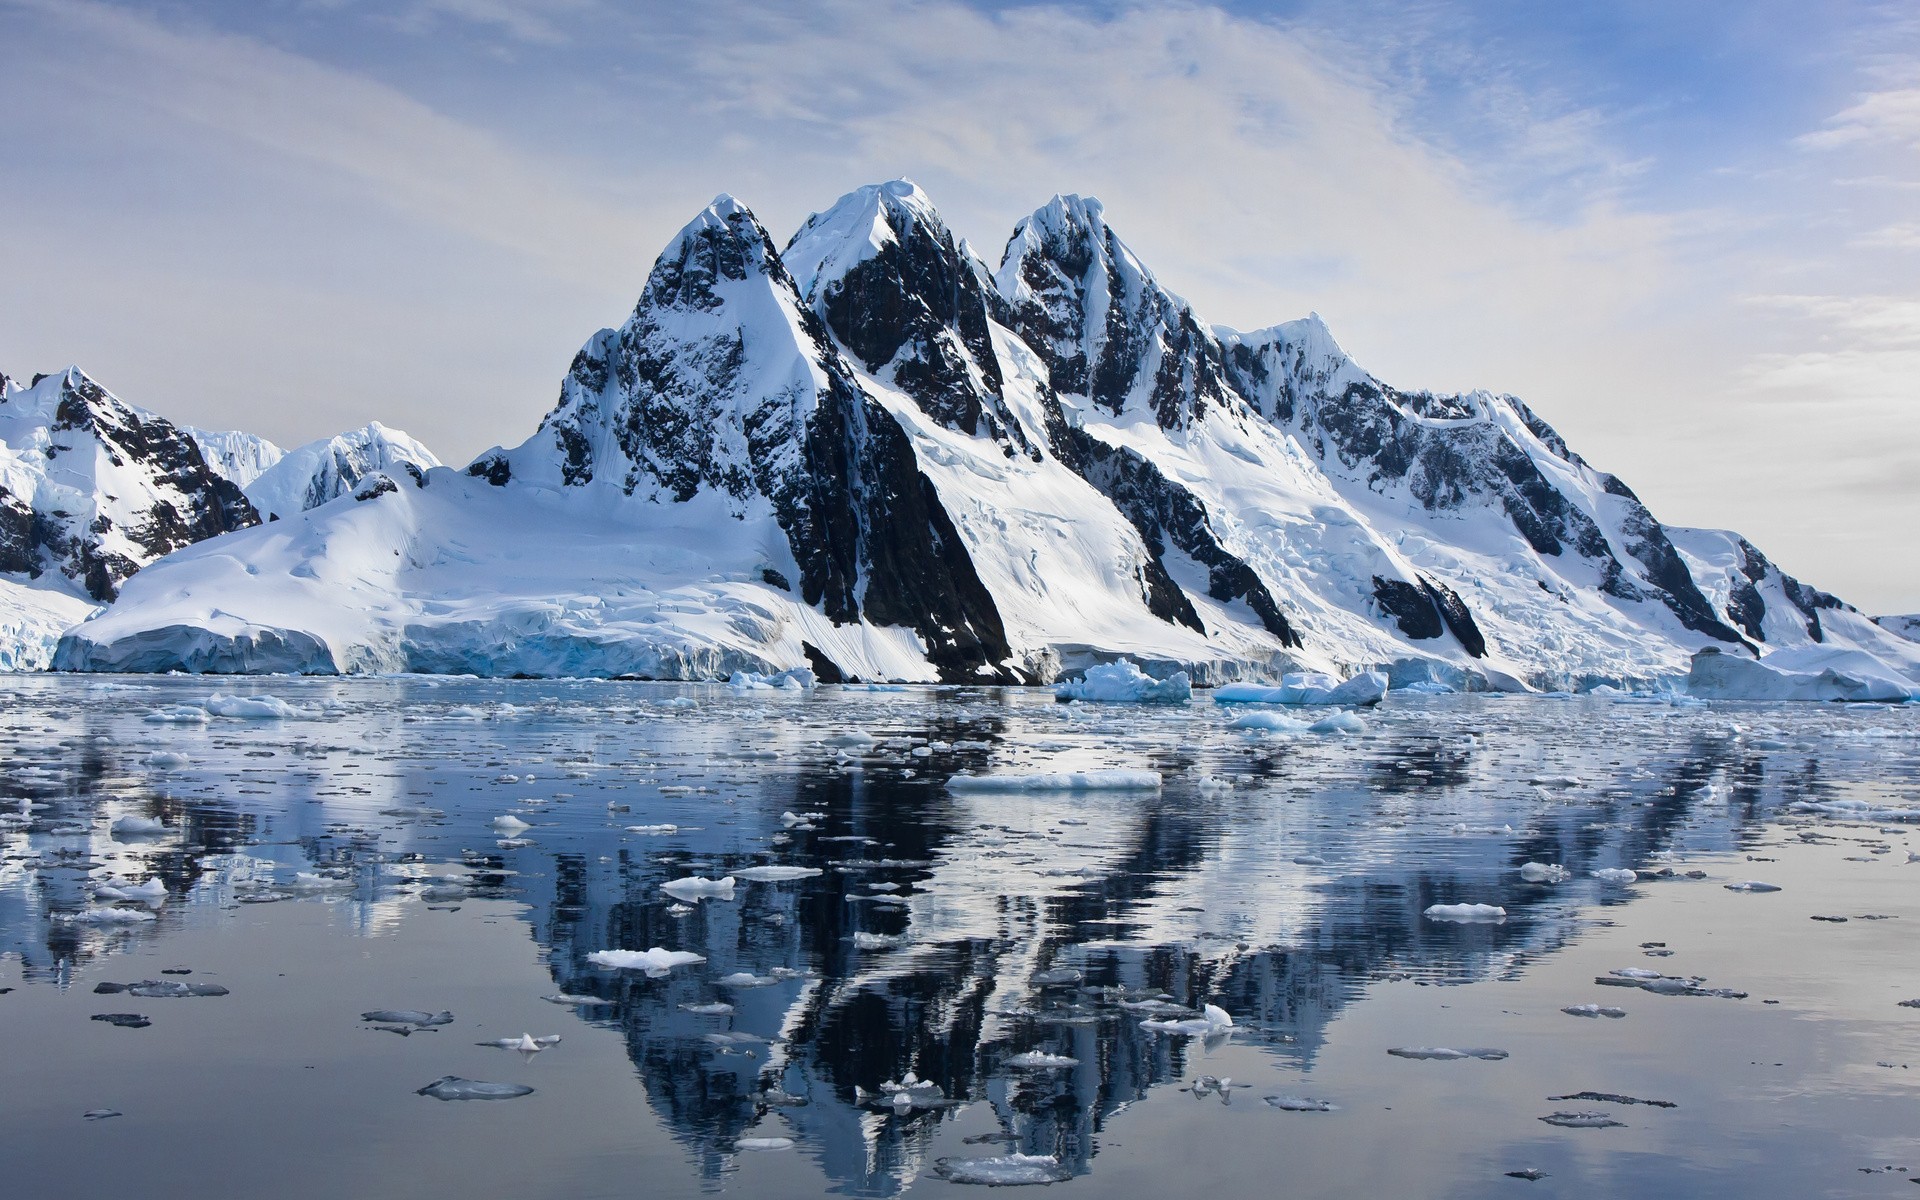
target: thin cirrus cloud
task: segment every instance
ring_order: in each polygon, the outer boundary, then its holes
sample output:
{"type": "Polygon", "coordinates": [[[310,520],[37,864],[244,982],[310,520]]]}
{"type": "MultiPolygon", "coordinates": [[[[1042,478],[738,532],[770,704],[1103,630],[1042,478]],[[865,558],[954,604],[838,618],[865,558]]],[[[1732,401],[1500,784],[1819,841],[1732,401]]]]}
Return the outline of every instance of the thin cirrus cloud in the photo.
{"type": "Polygon", "coordinates": [[[1885,263],[1916,242],[1905,200],[1920,107],[1881,53],[1856,94],[1744,142],[1774,151],[1734,163],[1635,138],[1684,98],[1638,95],[1631,105],[1593,99],[1577,60],[1507,70],[1498,39],[1461,36],[1446,4],[1367,3],[1343,24],[1309,3],[1284,21],[1196,4],[973,6],[948,0],[821,0],[808,4],[613,5],[597,0],[313,0],[287,7],[205,5],[192,22],[91,0],[0,0],[24,95],[62,95],[62,106],[0,110],[18,172],[120,182],[111,164],[146,163],[138,204],[84,186],[63,197],[0,194],[0,229],[35,231],[0,246],[0,344],[10,371],[76,358],[126,395],[197,423],[238,425],[294,442],[379,418],[419,434],[451,461],[530,432],[573,348],[630,304],[653,253],[715,191],[750,202],[778,237],[852,185],[905,173],[927,186],[955,229],[992,260],[1015,219],[1058,190],[1101,195],[1119,232],[1209,319],[1249,328],[1319,310],[1362,363],[1400,384],[1521,392],[1596,462],[1623,475],[1671,521],[1739,526],[1800,574],[1872,605],[1920,607],[1920,566],[1900,581],[1829,536],[1831,521],[1788,502],[1762,476],[1810,454],[1850,468],[1816,472],[1815,507],[1864,504],[1889,521],[1920,517],[1920,500],[1886,484],[1894,457],[1911,457],[1911,346],[1899,342],[1910,289],[1885,263]],[[1690,184],[1687,172],[1750,181],[1738,196],[1690,184]],[[1769,416],[1798,406],[1829,414],[1820,431],[1769,416]],[[1801,214],[1842,194],[1818,222],[1801,214]]]}

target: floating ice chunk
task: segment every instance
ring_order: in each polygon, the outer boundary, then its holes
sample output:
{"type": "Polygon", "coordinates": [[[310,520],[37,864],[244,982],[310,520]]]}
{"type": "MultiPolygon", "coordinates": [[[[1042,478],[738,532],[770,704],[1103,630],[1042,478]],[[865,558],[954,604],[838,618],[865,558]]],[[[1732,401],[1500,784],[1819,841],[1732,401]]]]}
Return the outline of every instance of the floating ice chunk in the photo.
{"type": "Polygon", "coordinates": [[[128,994],[141,998],[183,998],[224,996],[229,994],[229,990],[220,984],[188,983],[176,980],[159,981],[143,980],[129,985],[97,985],[95,991],[100,992],[106,989],[123,990],[128,994]]]}
{"type": "Polygon", "coordinates": [[[1031,1051],[1012,1056],[1006,1060],[1006,1065],[1019,1069],[1055,1069],[1066,1068],[1078,1065],[1080,1060],[1071,1056],[1051,1054],[1037,1051],[1031,1051]]]}
{"type": "Polygon", "coordinates": [[[544,1001],[559,1005],[571,1006],[592,1005],[611,1005],[613,1001],[590,995],[559,993],[541,997],[544,1001]]]}
{"type": "Polygon", "coordinates": [[[455,1018],[450,1011],[429,1012],[424,1010],[373,1010],[361,1013],[362,1021],[408,1025],[425,1028],[451,1024],[455,1018]]]}
{"type": "Polygon", "coordinates": [[[144,909],[105,907],[89,907],[79,912],[67,914],[56,914],[54,918],[71,923],[101,926],[128,925],[152,922],[157,919],[153,913],[144,909]]]}
{"type": "Polygon", "coordinates": [[[535,1089],[525,1085],[478,1081],[449,1075],[417,1090],[416,1094],[433,1097],[444,1101],[465,1100],[505,1100],[532,1094],[535,1089]]]}
{"type": "Polygon", "coordinates": [[[729,677],[728,686],[735,691],[762,691],[769,690],[798,692],[814,690],[817,681],[815,673],[807,668],[793,668],[772,674],[761,674],[744,671],[736,671],[729,677]]]}
{"type": "Polygon", "coordinates": [[[1620,1019],[1627,1016],[1626,1010],[1620,1008],[1603,1006],[1596,1004],[1582,1004],[1563,1007],[1561,1012],[1579,1017],[1620,1019]]]}
{"type": "Polygon", "coordinates": [[[1637,872],[1631,869],[1623,868],[1604,868],[1591,872],[1592,876],[1604,883],[1617,885],[1632,883],[1638,878],[1637,872]]]}
{"type": "Polygon", "coordinates": [[[1610,971],[1609,974],[1621,978],[1636,980],[1648,980],[1668,978],[1663,973],[1645,968],[1624,968],[1610,971]]]}
{"type": "Polygon", "coordinates": [[[1751,880],[1723,885],[1727,890],[1746,893],[1769,893],[1783,890],[1780,886],[1756,880],[1751,880]]]}
{"type": "Polygon", "coordinates": [[[858,931],[851,936],[857,948],[868,950],[889,949],[900,945],[904,939],[899,935],[890,935],[870,933],[865,931],[858,931]]]}
{"type": "Polygon", "coordinates": [[[530,828],[530,824],[513,815],[509,814],[493,818],[492,827],[498,832],[509,835],[516,834],[523,830],[530,828]]]}
{"type": "Polygon", "coordinates": [[[1047,987],[1080,984],[1084,979],[1084,973],[1077,968],[1067,967],[1058,967],[1036,972],[1029,977],[1029,983],[1038,987],[1047,987]]]}
{"type": "Polygon", "coordinates": [[[99,1108],[88,1110],[82,1114],[83,1118],[90,1121],[96,1121],[108,1119],[124,1115],[121,1111],[108,1108],[99,1108]]]}
{"type": "Polygon", "coordinates": [[[868,749],[876,745],[878,740],[871,734],[861,731],[852,731],[831,736],[823,740],[826,746],[844,749],[868,749]]]}
{"type": "Polygon", "coordinates": [[[1672,1101],[1643,1099],[1623,1094],[1591,1091],[1582,1091],[1569,1094],[1548,1096],[1547,1100],[1556,1102],[1573,1101],[1593,1101],[1627,1105],[1641,1105],[1665,1109],[1677,1108],[1678,1104],[1672,1101]]]}
{"type": "Polygon", "coordinates": [[[1337,1106],[1328,1101],[1294,1096],[1266,1096],[1263,1101],[1272,1107],[1289,1112],[1331,1112],[1337,1110],[1337,1106]]]}
{"type": "Polygon", "coordinates": [[[1489,1048],[1469,1048],[1459,1049],[1443,1047],[1396,1047],[1388,1049],[1387,1054],[1397,1057],[1416,1060],[1451,1061],[1471,1058],[1489,1061],[1499,1061],[1509,1057],[1508,1051],[1489,1048]]]}
{"type": "Polygon", "coordinates": [[[146,761],[149,766],[161,770],[175,770],[190,766],[191,760],[185,755],[174,751],[156,750],[147,755],[146,761]]]}
{"type": "Polygon", "coordinates": [[[209,715],[238,719],[262,720],[294,718],[305,714],[290,703],[270,695],[247,697],[228,695],[216,692],[210,695],[201,705],[209,715]]]}
{"type": "Polygon", "coordinates": [[[1522,865],[1519,871],[1521,878],[1529,882],[1544,883],[1558,883],[1563,882],[1570,877],[1570,872],[1563,866],[1556,864],[1546,864],[1535,862],[1529,862],[1522,865]]]}
{"type": "Polygon", "coordinates": [[[1175,672],[1163,680],[1154,680],[1130,660],[1124,658],[1112,663],[1096,665],[1086,669],[1083,679],[1063,684],[1056,689],[1056,698],[1062,701],[1082,701],[1122,703],[1186,704],[1191,698],[1190,680],[1186,672],[1175,672]]]}
{"type": "Polygon", "coordinates": [[[695,876],[664,883],[661,890],[678,899],[691,902],[706,898],[733,900],[735,878],[731,875],[716,880],[695,876]]]}
{"type": "Polygon", "coordinates": [[[1015,1153],[1010,1155],[975,1159],[939,1158],[933,1166],[937,1175],[951,1183],[993,1186],[1047,1185],[1071,1179],[1070,1172],[1053,1157],[1015,1153]]]}
{"type": "Polygon", "coordinates": [[[94,898],[108,901],[139,902],[151,905],[163,903],[168,895],[165,883],[155,876],[138,885],[123,884],[117,885],[101,884],[94,889],[94,898]]]}
{"type": "Polygon", "coordinates": [[[1158,790],[1162,785],[1161,776],[1153,770],[1107,769],[1075,772],[1023,774],[1006,774],[983,776],[961,774],[950,777],[947,784],[950,790],[961,792],[1121,790],[1158,790]]]}
{"type": "Polygon", "coordinates": [[[1366,670],[1343,682],[1329,675],[1313,672],[1284,674],[1279,688],[1247,683],[1228,684],[1214,690],[1213,698],[1217,704],[1251,703],[1266,704],[1364,706],[1378,703],[1388,691],[1388,677],[1380,672],[1366,670]]]}
{"type": "Polygon", "coordinates": [[[1430,920],[1463,923],[1503,922],[1507,916],[1506,910],[1501,906],[1473,903],[1431,905],[1424,912],[1424,916],[1430,920]]]}
{"type": "Polygon", "coordinates": [[[779,979],[771,975],[757,975],[751,972],[741,971],[724,976],[715,982],[720,986],[739,989],[765,987],[778,983],[779,979]]]}
{"type": "Polygon", "coordinates": [[[1338,712],[1322,718],[1309,726],[1309,732],[1324,734],[1358,734],[1364,732],[1366,728],[1365,723],[1360,718],[1349,712],[1338,712]]]}
{"type": "Polygon", "coordinates": [[[676,710],[691,710],[698,707],[698,701],[688,696],[678,696],[658,702],[658,707],[676,710]]]}
{"type": "Polygon", "coordinates": [[[1225,1033],[1234,1026],[1233,1018],[1223,1009],[1211,1003],[1203,1007],[1201,1018],[1178,1020],[1147,1020],[1141,1022],[1141,1027],[1154,1032],[1186,1036],[1212,1036],[1225,1033]]]}
{"type": "Polygon", "coordinates": [[[662,977],[675,967],[703,963],[707,960],[702,956],[686,952],[668,951],[658,946],[645,951],[625,950],[608,950],[590,953],[586,958],[594,965],[610,969],[639,970],[651,977],[662,977]]]}
{"type": "Polygon", "coordinates": [[[735,878],[751,881],[768,882],[788,881],[820,876],[825,872],[819,868],[785,865],[765,865],[748,867],[737,869],[733,874],[735,878]]]}
{"type": "Polygon", "coordinates": [[[664,836],[678,833],[678,826],[674,824],[654,824],[652,825],[638,825],[625,827],[626,832],[639,835],[650,836],[664,836]]]}
{"type": "Polygon", "coordinates": [[[284,886],[296,891],[310,892],[352,889],[355,885],[351,878],[340,878],[309,872],[297,872],[292,882],[284,886]]]}
{"type": "Polygon", "coordinates": [[[1234,730],[1259,730],[1276,732],[1299,733],[1309,731],[1311,723],[1298,720],[1279,712],[1269,711],[1253,711],[1239,714],[1228,722],[1227,728],[1234,730]]]}
{"type": "Polygon", "coordinates": [[[1312,854],[1301,854],[1293,857],[1291,861],[1294,865],[1313,866],[1325,866],[1329,863],[1324,857],[1312,854]]]}
{"type": "Polygon", "coordinates": [[[180,705],[155,710],[147,714],[144,720],[150,723],[179,724],[206,724],[210,718],[207,710],[198,706],[180,705]]]}
{"type": "Polygon", "coordinates": [[[510,1037],[475,1043],[482,1046],[513,1050],[531,1055],[559,1043],[562,1039],[561,1035],[550,1035],[537,1038],[529,1034],[524,1033],[518,1037],[510,1037]]]}
{"type": "Polygon", "coordinates": [[[145,1028],[152,1024],[151,1019],[142,1014],[132,1013],[102,1013],[92,1015],[89,1019],[117,1027],[128,1028],[145,1028]]]}
{"type": "Polygon", "coordinates": [[[736,1139],[734,1146],[736,1150],[754,1152],[771,1152],[791,1149],[795,1144],[794,1139],[786,1137],[752,1137],[736,1139]]]}
{"type": "Polygon", "coordinates": [[[1585,1111],[1571,1112],[1563,1111],[1539,1118],[1542,1122],[1565,1128],[1595,1128],[1624,1127],[1626,1123],[1613,1119],[1608,1113],[1595,1111],[1585,1111]]]}
{"type": "Polygon", "coordinates": [[[735,1011],[735,1007],[731,1004],[720,1002],[685,1004],[678,1005],[679,1009],[696,1015],[719,1016],[731,1015],[735,1011]]]}
{"type": "Polygon", "coordinates": [[[110,827],[111,833],[116,836],[149,836],[167,833],[168,827],[159,819],[135,815],[126,815],[115,820],[110,827]]]}

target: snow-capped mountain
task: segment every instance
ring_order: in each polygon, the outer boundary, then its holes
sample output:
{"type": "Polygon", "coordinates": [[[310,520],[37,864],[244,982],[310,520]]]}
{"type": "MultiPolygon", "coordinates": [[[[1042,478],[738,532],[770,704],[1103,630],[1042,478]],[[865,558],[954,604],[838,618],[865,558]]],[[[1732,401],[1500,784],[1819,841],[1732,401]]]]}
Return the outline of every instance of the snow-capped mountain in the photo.
{"type": "Polygon", "coordinates": [[[244,489],[281,460],[287,452],[268,439],[241,431],[211,431],[183,425],[180,429],[198,445],[209,467],[244,489]]]}
{"type": "Polygon", "coordinates": [[[574,359],[552,412],[520,447],[487,451],[461,473],[396,460],[339,486],[350,495],[254,529],[176,555],[132,581],[119,604],[66,639],[59,662],[88,669],[455,670],[679,676],[810,666],[827,677],[1034,681],[1120,653],[1188,667],[1205,679],[1387,664],[1398,677],[1510,686],[1676,678],[1705,646],[1736,655],[1826,647],[1871,654],[1916,678],[1920,648],[1777,569],[1738,535],[1664,527],[1619,479],[1591,467],[1516,398],[1398,391],[1353,364],[1315,316],[1248,334],[1207,324],[1127,248],[1094,200],[1059,196],[1019,223],[994,269],[954,236],[920,188],[898,181],[859,189],[808,220],[781,254],[746,208],[722,196],[663,252],[626,324],[597,333],[574,359]]]}
{"type": "Polygon", "coordinates": [[[258,518],[239,488],[210,466],[192,435],[166,420],[119,400],[75,367],[22,386],[0,375],[0,669],[44,667],[60,632],[116,596],[128,577],[151,561],[187,544],[254,523],[258,518]]]}
{"type": "MultiPolygon", "coordinates": [[[[273,520],[303,512],[353,491],[364,478],[376,472],[415,476],[442,463],[423,443],[403,432],[376,422],[284,452],[275,450],[272,463],[246,480],[237,479],[262,520],[273,520]]],[[[223,434],[222,438],[242,438],[249,435],[223,434]]]]}

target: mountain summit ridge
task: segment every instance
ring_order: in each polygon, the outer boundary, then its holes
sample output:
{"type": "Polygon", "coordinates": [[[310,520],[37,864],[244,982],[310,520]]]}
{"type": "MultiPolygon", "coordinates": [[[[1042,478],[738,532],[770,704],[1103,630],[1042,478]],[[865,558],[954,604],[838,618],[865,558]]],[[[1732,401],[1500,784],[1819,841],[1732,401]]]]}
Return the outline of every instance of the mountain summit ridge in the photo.
{"type": "Polygon", "coordinates": [[[130,579],[120,603],[64,640],[59,665],[84,669],[478,670],[488,673],[694,676],[808,666],[826,677],[1033,683],[1122,654],[1220,680],[1384,664],[1398,677],[1511,688],[1672,679],[1709,645],[1739,657],[1834,644],[1920,672],[1920,647],[1785,574],[1738,534],[1668,528],[1618,478],[1593,468],[1527,405],[1509,396],[1399,391],[1347,357],[1318,315],[1246,332],[1208,324],[1126,247],[1097,199],[1058,195],[1016,225],[996,268],[977,258],[916,184],[898,180],[856,189],[806,221],[782,252],[739,200],[718,196],[667,245],[623,326],[598,331],[572,361],[555,404],[525,443],[482,453],[466,468],[373,474],[343,497],[275,524],[183,550],[130,579]],[[327,609],[327,578],[359,605],[351,618],[327,609]],[[218,615],[203,599],[223,579],[218,615]]]}

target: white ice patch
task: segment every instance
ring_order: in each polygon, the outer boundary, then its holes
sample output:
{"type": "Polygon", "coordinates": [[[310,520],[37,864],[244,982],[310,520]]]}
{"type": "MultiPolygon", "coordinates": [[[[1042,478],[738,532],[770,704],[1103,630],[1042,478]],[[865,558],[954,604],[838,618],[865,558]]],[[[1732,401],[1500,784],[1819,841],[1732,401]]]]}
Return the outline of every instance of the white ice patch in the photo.
{"type": "Polygon", "coordinates": [[[245,697],[216,693],[210,695],[200,706],[210,715],[238,719],[261,720],[295,718],[306,714],[281,698],[268,695],[245,697]]]}
{"type": "Polygon", "coordinates": [[[706,898],[733,900],[735,877],[731,876],[715,879],[692,876],[663,884],[661,890],[678,899],[691,902],[706,898]]]}

